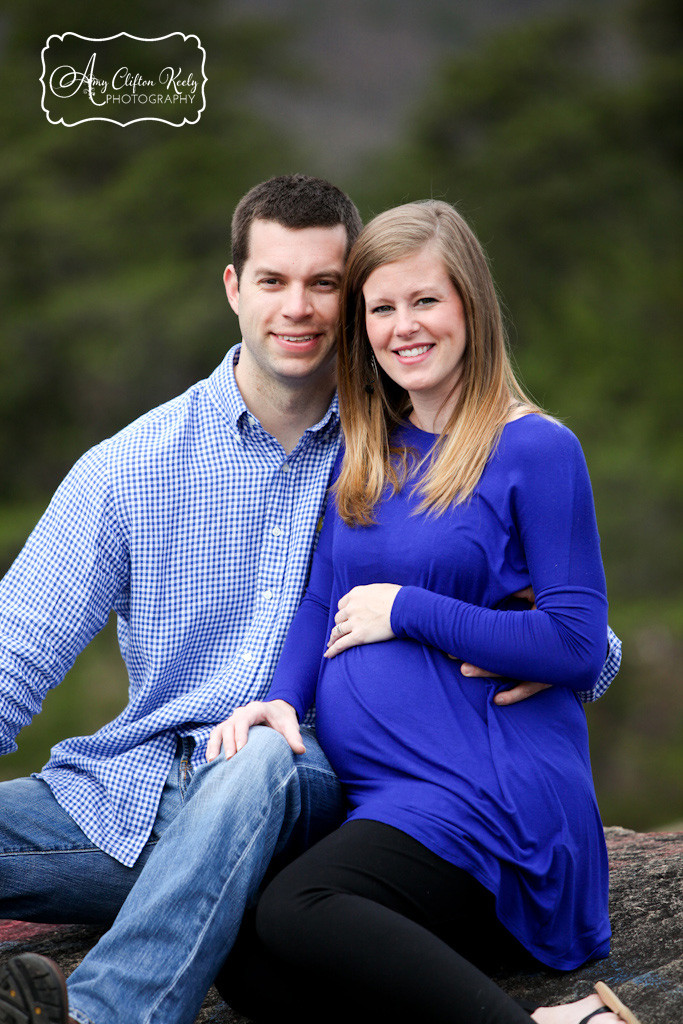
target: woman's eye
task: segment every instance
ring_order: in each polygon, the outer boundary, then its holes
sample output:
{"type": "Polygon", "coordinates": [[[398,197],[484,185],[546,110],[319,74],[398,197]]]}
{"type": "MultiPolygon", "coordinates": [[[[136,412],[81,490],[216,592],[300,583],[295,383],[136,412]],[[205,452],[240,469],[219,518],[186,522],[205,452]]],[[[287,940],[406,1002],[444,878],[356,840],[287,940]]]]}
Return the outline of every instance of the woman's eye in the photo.
{"type": "Polygon", "coordinates": [[[437,298],[426,296],[421,298],[417,301],[417,305],[431,305],[437,303],[437,298]]]}
{"type": "Polygon", "coordinates": [[[378,314],[385,313],[391,311],[392,307],[389,305],[381,305],[372,308],[371,311],[373,313],[380,313],[378,314]]]}

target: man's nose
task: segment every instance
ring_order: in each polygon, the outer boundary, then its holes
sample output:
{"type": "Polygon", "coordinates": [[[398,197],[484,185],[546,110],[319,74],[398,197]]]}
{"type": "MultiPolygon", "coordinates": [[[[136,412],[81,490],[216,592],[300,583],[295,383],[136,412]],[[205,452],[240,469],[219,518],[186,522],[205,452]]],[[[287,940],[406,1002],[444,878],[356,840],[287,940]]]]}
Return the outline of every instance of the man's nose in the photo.
{"type": "Polygon", "coordinates": [[[287,289],[283,310],[284,315],[292,319],[302,319],[311,315],[312,311],[312,305],[308,291],[304,286],[296,286],[294,285],[287,289]]]}

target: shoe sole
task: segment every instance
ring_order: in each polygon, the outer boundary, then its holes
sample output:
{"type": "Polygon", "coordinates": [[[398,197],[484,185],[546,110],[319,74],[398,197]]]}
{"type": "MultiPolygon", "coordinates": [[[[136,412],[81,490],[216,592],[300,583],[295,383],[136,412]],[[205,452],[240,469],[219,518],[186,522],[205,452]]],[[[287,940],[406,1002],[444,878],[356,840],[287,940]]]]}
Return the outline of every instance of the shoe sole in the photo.
{"type": "Polygon", "coordinates": [[[50,959],[37,954],[27,953],[12,958],[7,964],[0,966],[0,1024],[68,1024],[68,998],[64,979],[58,966],[50,959]]]}

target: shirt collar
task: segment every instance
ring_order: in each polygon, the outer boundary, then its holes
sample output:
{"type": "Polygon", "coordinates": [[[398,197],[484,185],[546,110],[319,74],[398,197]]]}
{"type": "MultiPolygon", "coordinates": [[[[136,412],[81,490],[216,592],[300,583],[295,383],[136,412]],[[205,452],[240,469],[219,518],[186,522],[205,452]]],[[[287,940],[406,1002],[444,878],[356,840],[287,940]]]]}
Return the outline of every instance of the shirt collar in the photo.
{"type": "Polygon", "coordinates": [[[230,349],[223,360],[210,376],[208,383],[208,390],[215,403],[219,406],[228,419],[232,428],[239,431],[241,423],[249,413],[235,379],[234,368],[238,360],[241,345],[237,344],[230,349]]]}
{"type": "MultiPolygon", "coordinates": [[[[210,376],[208,387],[214,400],[227,416],[231,426],[240,434],[247,422],[258,422],[245,404],[235,378],[235,367],[239,359],[241,344],[237,344],[229,350],[224,359],[210,376]]],[[[306,430],[305,434],[322,436],[324,432],[336,433],[339,425],[338,401],[336,391],[329,406],[321,420],[306,430]]]]}

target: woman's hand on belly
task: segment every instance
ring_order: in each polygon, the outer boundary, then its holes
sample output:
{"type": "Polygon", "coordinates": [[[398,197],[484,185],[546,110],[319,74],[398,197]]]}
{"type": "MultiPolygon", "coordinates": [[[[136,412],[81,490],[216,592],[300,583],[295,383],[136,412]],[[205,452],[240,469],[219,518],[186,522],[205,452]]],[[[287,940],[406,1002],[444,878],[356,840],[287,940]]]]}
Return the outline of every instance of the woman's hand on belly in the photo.
{"type": "Polygon", "coordinates": [[[208,761],[212,761],[219,754],[222,746],[227,760],[247,744],[249,730],[253,725],[262,724],[269,726],[282,734],[295,754],[305,753],[305,747],[302,741],[296,711],[290,704],[282,700],[254,701],[235,710],[231,716],[212,729],[207,746],[206,756],[208,761]]]}
{"type": "Polygon", "coordinates": [[[343,651],[354,646],[379,642],[391,639],[395,636],[391,628],[390,617],[394,600],[400,588],[398,585],[381,583],[355,587],[340,599],[335,617],[335,625],[332,630],[324,657],[332,658],[343,651]]]}

